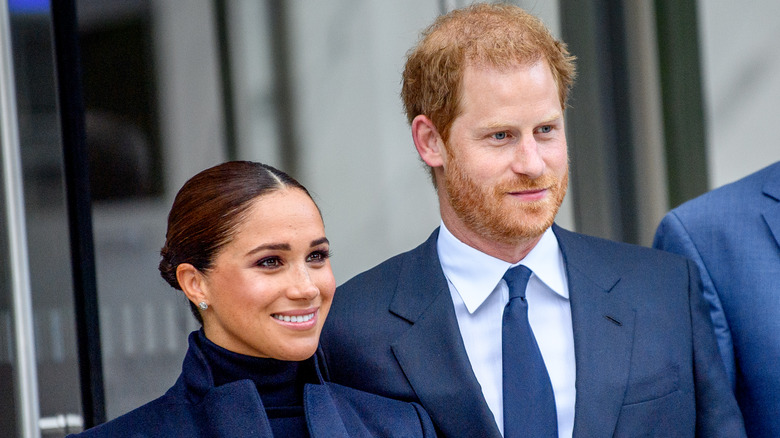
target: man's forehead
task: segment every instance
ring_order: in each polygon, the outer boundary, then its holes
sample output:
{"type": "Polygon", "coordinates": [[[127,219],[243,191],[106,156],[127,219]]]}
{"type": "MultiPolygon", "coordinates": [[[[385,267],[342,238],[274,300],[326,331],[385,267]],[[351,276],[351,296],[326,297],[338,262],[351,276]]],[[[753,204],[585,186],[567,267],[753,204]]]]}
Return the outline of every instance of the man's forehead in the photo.
{"type": "Polygon", "coordinates": [[[464,67],[459,85],[459,90],[458,114],[463,109],[463,105],[469,100],[468,97],[471,93],[467,92],[466,87],[482,84],[482,78],[478,77],[484,74],[500,73],[500,75],[513,73],[519,70],[524,71],[531,71],[543,65],[552,80],[551,84],[557,96],[559,93],[559,84],[556,78],[553,70],[544,59],[540,59],[534,62],[520,63],[504,66],[495,66],[484,64],[471,64],[464,67]]]}
{"type": "Polygon", "coordinates": [[[526,70],[534,67],[541,63],[547,67],[552,74],[553,71],[546,59],[541,56],[530,59],[509,61],[505,62],[495,63],[484,60],[470,60],[463,64],[463,75],[476,73],[477,72],[493,72],[506,73],[518,70],[526,70]]]}

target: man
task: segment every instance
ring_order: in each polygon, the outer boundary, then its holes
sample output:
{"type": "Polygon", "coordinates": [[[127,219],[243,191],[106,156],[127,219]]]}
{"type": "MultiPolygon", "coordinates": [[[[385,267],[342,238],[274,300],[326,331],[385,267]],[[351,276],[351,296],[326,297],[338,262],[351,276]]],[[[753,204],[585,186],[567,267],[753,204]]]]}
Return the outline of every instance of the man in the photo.
{"type": "Polygon", "coordinates": [[[745,421],[749,437],[780,437],[780,161],[736,182],[724,186],[678,207],[666,215],[659,226],[654,243],[655,247],[687,256],[697,263],[701,276],[705,298],[709,301],[711,314],[720,350],[745,421]]]}
{"type": "Polygon", "coordinates": [[[707,311],[696,282],[695,265],[677,256],[576,234],[551,225],[567,190],[568,162],[564,123],[565,100],[574,76],[573,60],[562,43],[555,40],[539,20],[514,6],[479,4],[439,17],[409,55],[404,73],[402,94],[417,151],[432,173],[439,200],[442,224],[425,243],[358,276],[339,288],[321,340],[328,370],[333,381],[399,399],[419,401],[431,416],[439,432],[448,437],[577,436],[743,436],[743,425],[718,354],[707,311]]]}

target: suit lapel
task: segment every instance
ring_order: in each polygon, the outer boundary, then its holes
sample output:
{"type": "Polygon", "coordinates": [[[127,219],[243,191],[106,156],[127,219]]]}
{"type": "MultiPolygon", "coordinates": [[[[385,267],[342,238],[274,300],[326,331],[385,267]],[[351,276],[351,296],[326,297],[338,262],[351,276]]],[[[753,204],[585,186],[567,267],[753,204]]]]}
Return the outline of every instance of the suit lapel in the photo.
{"type": "MultiPolygon", "coordinates": [[[[779,247],[780,245],[780,202],[777,202],[762,212],[763,217],[776,241],[779,247]]],[[[777,201],[780,201],[780,168],[780,164],[775,164],[772,172],[766,182],[763,188],[763,193],[767,196],[777,201]]]]}
{"type": "Polygon", "coordinates": [[[391,312],[413,324],[408,331],[391,346],[393,353],[423,406],[445,436],[489,436],[501,438],[494,418],[485,401],[479,384],[471,368],[459,330],[447,282],[442,272],[436,249],[438,230],[418,250],[410,253],[401,271],[397,290],[389,308],[391,312]]]}
{"type": "Polygon", "coordinates": [[[624,300],[625,294],[617,293],[620,288],[621,274],[614,270],[614,265],[603,259],[593,239],[566,231],[555,226],[554,230],[557,237],[564,257],[569,285],[576,360],[576,391],[574,436],[586,437],[593,436],[611,436],[614,432],[628,382],[634,329],[635,313],[629,300],[624,300]]]}

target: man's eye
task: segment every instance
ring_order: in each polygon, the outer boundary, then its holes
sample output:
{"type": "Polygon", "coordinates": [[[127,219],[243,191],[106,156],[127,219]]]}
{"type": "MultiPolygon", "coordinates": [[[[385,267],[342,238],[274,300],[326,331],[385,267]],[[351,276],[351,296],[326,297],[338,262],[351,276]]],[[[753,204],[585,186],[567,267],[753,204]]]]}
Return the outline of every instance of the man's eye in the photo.
{"type": "Polygon", "coordinates": [[[539,128],[539,132],[542,133],[548,133],[552,131],[552,126],[550,125],[544,125],[539,128]]]}
{"type": "Polygon", "coordinates": [[[493,133],[493,138],[497,140],[503,140],[507,138],[507,134],[508,133],[504,132],[493,133]]]}

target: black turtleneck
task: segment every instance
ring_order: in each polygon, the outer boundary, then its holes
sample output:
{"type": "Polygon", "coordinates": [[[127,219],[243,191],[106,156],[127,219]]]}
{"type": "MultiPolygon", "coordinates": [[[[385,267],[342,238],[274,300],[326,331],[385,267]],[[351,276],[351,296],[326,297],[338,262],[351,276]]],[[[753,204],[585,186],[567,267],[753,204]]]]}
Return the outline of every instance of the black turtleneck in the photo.
{"type": "Polygon", "coordinates": [[[309,437],[303,409],[303,388],[306,383],[316,383],[317,379],[312,360],[298,362],[248,356],[232,352],[217,345],[206,338],[204,333],[202,329],[198,333],[198,341],[211,370],[215,386],[246,379],[254,382],[265,408],[274,436],[279,437],[309,437]]]}

